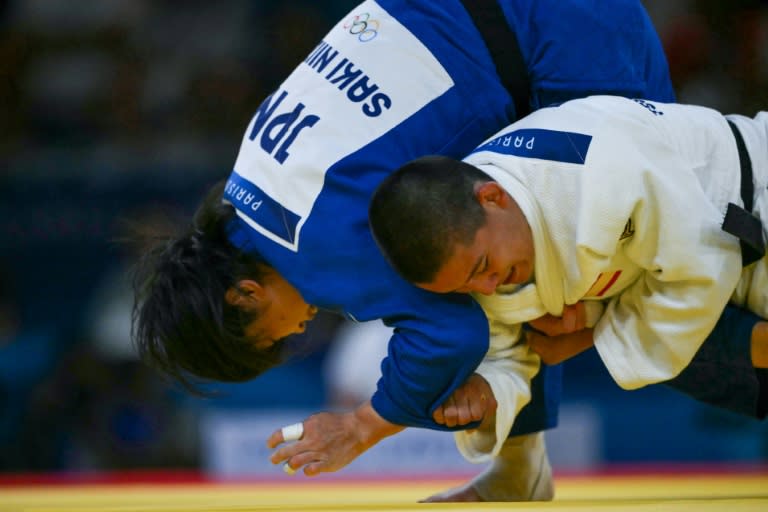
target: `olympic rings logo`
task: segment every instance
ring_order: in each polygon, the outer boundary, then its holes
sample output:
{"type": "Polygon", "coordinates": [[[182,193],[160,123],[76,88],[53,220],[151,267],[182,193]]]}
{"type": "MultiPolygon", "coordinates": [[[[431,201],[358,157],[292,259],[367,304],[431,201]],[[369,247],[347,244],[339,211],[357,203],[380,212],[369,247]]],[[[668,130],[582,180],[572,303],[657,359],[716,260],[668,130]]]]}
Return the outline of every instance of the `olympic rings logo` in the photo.
{"type": "Polygon", "coordinates": [[[370,19],[370,13],[365,13],[356,15],[349,21],[344,24],[343,28],[348,30],[350,34],[355,35],[360,42],[367,42],[373,40],[378,34],[378,30],[380,25],[378,21],[370,19]]]}

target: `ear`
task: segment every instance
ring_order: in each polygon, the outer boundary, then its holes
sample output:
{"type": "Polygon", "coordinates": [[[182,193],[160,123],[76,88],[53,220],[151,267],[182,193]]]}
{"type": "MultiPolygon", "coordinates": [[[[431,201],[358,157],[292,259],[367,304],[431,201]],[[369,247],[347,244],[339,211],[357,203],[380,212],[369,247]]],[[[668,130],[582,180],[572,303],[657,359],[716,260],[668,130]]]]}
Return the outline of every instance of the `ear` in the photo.
{"type": "Polygon", "coordinates": [[[485,207],[489,205],[494,204],[503,209],[507,207],[509,203],[510,197],[504,189],[496,181],[488,181],[484,182],[478,183],[475,186],[475,196],[481,206],[485,207]]]}
{"type": "Polygon", "coordinates": [[[235,285],[227,289],[225,293],[225,299],[228,304],[233,305],[246,310],[252,310],[260,308],[267,300],[267,289],[260,283],[250,279],[244,279],[238,281],[235,285]]]}

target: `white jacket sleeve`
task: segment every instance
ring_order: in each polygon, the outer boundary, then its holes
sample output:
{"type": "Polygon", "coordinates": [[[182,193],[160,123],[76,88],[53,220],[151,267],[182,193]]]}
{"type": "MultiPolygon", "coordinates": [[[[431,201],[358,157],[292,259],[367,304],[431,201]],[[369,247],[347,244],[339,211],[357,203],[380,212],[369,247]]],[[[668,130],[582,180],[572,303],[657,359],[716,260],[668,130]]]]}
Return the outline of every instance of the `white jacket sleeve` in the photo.
{"type": "Polygon", "coordinates": [[[476,371],[489,383],[498,405],[496,416],[495,430],[491,432],[476,430],[472,432],[460,431],[454,434],[457,447],[464,458],[473,463],[487,462],[497,455],[508,436],[517,415],[522,407],[530,401],[530,381],[538,372],[540,365],[540,358],[531,351],[521,335],[522,324],[506,325],[490,320],[491,329],[489,352],[476,371]]]}
{"type": "MultiPolygon", "coordinates": [[[[741,273],[741,262],[737,239],[721,230],[724,205],[710,199],[702,186],[707,177],[697,177],[693,169],[702,174],[700,163],[687,161],[674,155],[654,160],[638,154],[628,156],[629,161],[644,166],[645,170],[626,177],[627,182],[634,180],[639,198],[631,213],[635,231],[632,237],[620,243],[618,249],[643,271],[638,279],[610,301],[594,332],[595,347],[614,380],[624,389],[633,389],[674,378],[688,365],[715,324],[732,293],[741,273]]],[[[654,150],[652,143],[640,147],[648,151],[654,150]]],[[[620,176],[624,171],[618,168],[615,173],[620,176]]]]}
{"type": "MultiPolygon", "coordinates": [[[[672,282],[662,280],[659,272],[648,271],[628,289],[609,303],[603,316],[594,331],[595,347],[614,380],[624,389],[634,389],[673,378],[688,365],[715,324],[729,297],[717,281],[719,274],[714,267],[692,263],[699,272],[708,269],[712,272],[708,275],[691,275],[672,282]]],[[[728,270],[724,264],[721,272],[724,276],[733,275],[733,270],[728,270]]],[[[723,277],[723,281],[732,281],[727,277],[723,277]]]]}

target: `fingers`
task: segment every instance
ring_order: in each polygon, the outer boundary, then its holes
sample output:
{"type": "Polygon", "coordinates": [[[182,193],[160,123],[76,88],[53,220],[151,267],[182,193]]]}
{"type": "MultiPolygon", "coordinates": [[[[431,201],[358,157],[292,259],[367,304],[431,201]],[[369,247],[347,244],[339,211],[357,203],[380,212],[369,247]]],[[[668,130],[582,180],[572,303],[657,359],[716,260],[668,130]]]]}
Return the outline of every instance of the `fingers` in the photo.
{"type": "Polygon", "coordinates": [[[449,427],[462,426],[473,422],[480,421],[488,414],[489,410],[495,411],[497,405],[492,392],[486,381],[480,375],[472,374],[465,383],[454,391],[448,399],[433,412],[433,418],[436,423],[449,427]]]}
{"type": "Polygon", "coordinates": [[[578,302],[575,304],[565,306],[563,313],[563,328],[561,334],[571,333],[586,328],[586,308],[584,302],[578,302]]]}
{"type": "Polygon", "coordinates": [[[476,421],[481,421],[484,417],[488,409],[489,400],[487,393],[481,393],[478,400],[469,402],[469,415],[468,420],[461,424],[465,424],[476,421]]]}
{"type": "Polygon", "coordinates": [[[327,471],[327,463],[323,461],[316,461],[308,464],[304,467],[304,474],[309,477],[316,476],[321,473],[327,471]]]}
{"type": "MultiPolygon", "coordinates": [[[[268,448],[273,449],[286,442],[300,441],[304,435],[304,427],[303,422],[300,422],[285,426],[271,434],[267,441],[268,448]]],[[[297,464],[295,459],[292,465],[287,462],[292,458],[296,459],[299,448],[296,442],[282,447],[273,453],[270,458],[273,464],[277,464],[286,461],[283,468],[286,473],[290,475],[294,475],[296,467],[300,467],[302,464],[297,464]]]]}
{"type": "Polygon", "coordinates": [[[528,322],[530,326],[544,334],[550,336],[556,336],[570,333],[584,329],[587,323],[586,305],[582,302],[577,302],[576,304],[570,305],[565,305],[561,316],[559,317],[548,314],[528,322]]]}
{"type": "Polygon", "coordinates": [[[443,404],[437,407],[433,414],[433,418],[436,423],[450,427],[465,424],[469,422],[461,419],[469,417],[468,406],[465,401],[462,388],[458,388],[443,404]],[[456,403],[462,400],[462,404],[456,403]]]}
{"type": "Polygon", "coordinates": [[[284,463],[283,468],[286,474],[292,475],[302,468],[305,475],[312,476],[319,474],[327,465],[327,461],[323,460],[319,452],[309,451],[305,451],[289,457],[284,463]]]}
{"type": "Polygon", "coordinates": [[[437,423],[443,425],[445,425],[444,405],[439,405],[433,413],[433,420],[437,423]]]}
{"type": "MultiPolygon", "coordinates": [[[[451,396],[442,406],[443,424],[448,427],[453,427],[467,424],[478,419],[472,419],[477,415],[473,411],[473,405],[467,392],[466,385],[463,385],[455,390],[451,396]]],[[[477,410],[478,405],[474,404],[477,410]]]]}
{"type": "Polygon", "coordinates": [[[461,394],[461,388],[459,388],[437,409],[442,411],[442,424],[448,427],[453,427],[457,425],[457,420],[459,413],[457,403],[457,399],[462,399],[457,396],[461,394]]]}
{"type": "Polygon", "coordinates": [[[273,452],[270,456],[270,461],[274,464],[279,464],[286,461],[292,457],[298,454],[302,448],[301,448],[297,442],[296,444],[288,445],[282,447],[273,452]]]}
{"type": "Polygon", "coordinates": [[[271,463],[277,465],[283,463],[283,471],[287,474],[292,476],[304,466],[304,471],[305,475],[312,476],[317,474],[322,471],[327,464],[323,462],[320,452],[314,451],[308,451],[304,445],[307,444],[299,441],[279,448],[271,454],[270,459],[271,463]]]}
{"type": "Polygon", "coordinates": [[[299,422],[286,426],[281,429],[281,433],[284,441],[296,441],[300,440],[303,436],[304,430],[303,422],[299,422]]]}
{"type": "Polygon", "coordinates": [[[369,446],[365,446],[360,437],[361,428],[366,424],[358,419],[355,411],[344,413],[320,413],[309,416],[300,424],[290,425],[272,433],[267,442],[268,446],[274,450],[270,455],[270,461],[274,464],[282,464],[285,472],[290,475],[302,469],[306,475],[312,476],[322,472],[331,472],[339,470],[353,460],[369,446]]]}
{"type": "Polygon", "coordinates": [[[560,317],[556,317],[550,314],[547,314],[537,319],[529,321],[529,325],[538,331],[550,336],[558,334],[563,331],[562,320],[560,317]]]}
{"type": "MultiPolygon", "coordinates": [[[[484,406],[480,401],[473,402],[466,398],[464,403],[457,407],[456,425],[466,425],[475,421],[479,421],[482,417],[484,406]]],[[[482,398],[482,402],[486,402],[487,398],[482,398]]]]}
{"type": "Polygon", "coordinates": [[[303,438],[304,430],[303,422],[296,423],[286,426],[272,433],[267,441],[267,446],[272,449],[285,442],[297,441],[303,438]]]}
{"type": "Polygon", "coordinates": [[[273,449],[285,441],[282,434],[281,430],[276,430],[278,431],[273,432],[267,440],[267,444],[268,448],[273,449]]]}
{"type": "MultiPolygon", "coordinates": [[[[315,461],[303,465],[303,473],[307,476],[315,476],[326,470],[327,463],[319,461],[315,461]]],[[[293,458],[283,464],[283,469],[286,474],[290,476],[295,475],[297,471],[302,468],[302,464],[294,462],[293,458]]]]}

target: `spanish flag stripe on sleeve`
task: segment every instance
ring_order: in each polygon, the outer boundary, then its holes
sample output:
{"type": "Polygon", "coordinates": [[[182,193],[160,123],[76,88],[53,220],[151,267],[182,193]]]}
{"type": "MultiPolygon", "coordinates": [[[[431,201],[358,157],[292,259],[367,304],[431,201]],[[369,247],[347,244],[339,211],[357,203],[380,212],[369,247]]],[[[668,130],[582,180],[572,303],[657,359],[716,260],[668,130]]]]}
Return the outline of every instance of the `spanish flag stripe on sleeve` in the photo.
{"type": "Polygon", "coordinates": [[[601,297],[605,294],[621,275],[622,271],[618,270],[619,271],[600,273],[591,287],[583,297],[601,297]]]}

